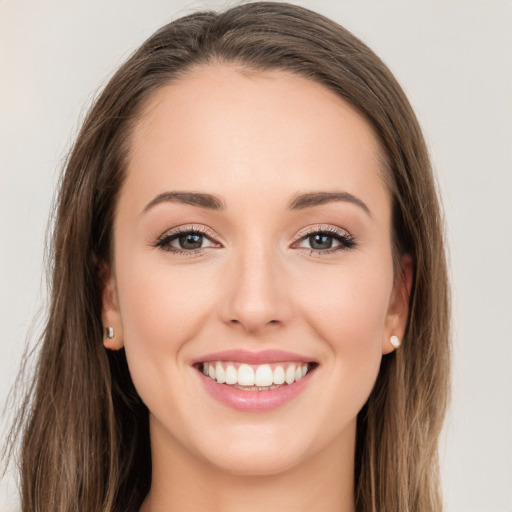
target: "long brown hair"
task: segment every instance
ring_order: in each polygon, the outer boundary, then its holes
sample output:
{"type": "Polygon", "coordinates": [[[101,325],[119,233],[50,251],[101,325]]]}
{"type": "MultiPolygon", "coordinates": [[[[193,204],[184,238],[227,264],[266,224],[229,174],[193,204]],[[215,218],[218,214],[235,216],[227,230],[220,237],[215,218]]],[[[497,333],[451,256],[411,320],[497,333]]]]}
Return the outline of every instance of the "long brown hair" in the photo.
{"type": "Polygon", "coordinates": [[[400,350],[384,357],[376,385],[358,418],[354,493],[358,512],[439,512],[442,508],[438,478],[437,443],[446,407],[449,363],[449,298],[440,209],[427,149],[418,123],[406,97],[387,67],[369,48],[338,24],[302,7],[271,2],[259,2],[236,6],[222,13],[200,12],[178,19],[157,31],[123,64],[104,89],[87,116],[65,166],[61,184],[52,243],[51,300],[47,324],[42,337],[36,374],[16,427],[23,427],[20,459],[23,512],[138,511],[152,481],[147,410],[133,387],[123,351],[107,352],[102,343],[100,266],[109,263],[116,198],[123,182],[131,130],[148,98],[158,89],[198,65],[214,62],[234,63],[254,70],[288,70],[322,84],[353,105],[376,131],[385,155],[384,172],[393,202],[393,242],[395,262],[405,253],[411,254],[415,266],[407,331],[400,350]]]}

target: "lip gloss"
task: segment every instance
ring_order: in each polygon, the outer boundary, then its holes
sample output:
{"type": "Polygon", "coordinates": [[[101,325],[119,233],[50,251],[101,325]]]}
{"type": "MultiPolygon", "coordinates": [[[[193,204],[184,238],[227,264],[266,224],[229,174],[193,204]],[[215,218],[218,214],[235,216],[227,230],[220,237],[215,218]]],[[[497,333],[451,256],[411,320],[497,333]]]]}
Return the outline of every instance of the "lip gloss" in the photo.
{"type": "Polygon", "coordinates": [[[290,384],[286,384],[276,389],[259,391],[255,390],[243,390],[224,384],[220,384],[214,380],[204,375],[198,371],[197,374],[202,381],[207,391],[216,399],[229,407],[243,411],[250,412],[260,412],[273,410],[291,401],[303,391],[310,381],[310,375],[309,373],[301,379],[290,384]]]}
{"type": "Polygon", "coordinates": [[[311,362],[313,358],[287,351],[277,350],[266,350],[257,352],[247,351],[249,350],[236,349],[217,352],[205,355],[194,360],[191,364],[221,360],[226,361],[235,361],[248,364],[258,364],[278,362],[302,362],[306,363],[311,362]]]}

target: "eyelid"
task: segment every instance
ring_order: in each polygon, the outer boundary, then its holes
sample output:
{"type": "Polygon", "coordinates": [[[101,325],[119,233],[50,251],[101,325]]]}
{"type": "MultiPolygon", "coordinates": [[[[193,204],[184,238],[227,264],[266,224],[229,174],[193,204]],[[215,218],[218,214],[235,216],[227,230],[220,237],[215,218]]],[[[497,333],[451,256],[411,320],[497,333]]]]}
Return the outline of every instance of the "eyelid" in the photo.
{"type": "Polygon", "coordinates": [[[329,224],[322,224],[314,226],[310,226],[299,231],[297,235],[297,239],[302,239],[312,234],[322,232],[330,233],[348,238],[353,239],[355,238],[346,230],[329,224]]]}
{"type": "Polygon", "coordinates": [[[169,229],[159,236],[153,246],[163,251],[182,257],[189,257],[200,256],[206,249],[223,247],[222,243],[218,241],[219,237],[211,228],[203,225],[188,224],[179,226],[169,229]],[[211,242],[211,246],[196,248],[198,249],[183,249],[170,245],[172,241],[176,240],[179,236],[179,235],[188,233],[199,234],[211,242]]]}
{"type": "Polygon", "coordinates": [[[309,255],[324,256],[337,253],[337,252],[351,249],[356,246],[356,237],[351,234],[346,230],[332,225],[319,225],[315,226],[310,226],[299,232],[296,239],[293,243],[291,247],[302,251],[307,251],[309,255]],[[311,234],[324,234],[335,239],[339,244],[338,246],[322,250],[305,247],[297,247],[298,244],[306,240],[311,234]]]}
{"type": "Polygon", "coordinates": [[[202,225],[190,224],[185,224],[167,230],[158,237],[157,242],[162,240],[168,237],[179,234],[184,233],[194,232],[205,236],[215,242],[220,243],[218,240],[219,238],[217,234],[210,228],[206,226],[202,225]]]}

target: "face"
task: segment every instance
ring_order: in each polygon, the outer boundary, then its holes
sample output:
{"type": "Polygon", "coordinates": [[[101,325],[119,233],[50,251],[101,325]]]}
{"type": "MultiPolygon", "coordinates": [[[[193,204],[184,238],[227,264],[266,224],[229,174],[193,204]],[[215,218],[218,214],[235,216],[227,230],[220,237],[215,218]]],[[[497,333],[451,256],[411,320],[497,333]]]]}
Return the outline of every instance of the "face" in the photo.
{"type": "Polygon", "coordinates": [[[390,335],[402,336],[407,314],[406,303],[394,278],[391,243],[390,198],[383,179],[379,144],[369,125],[350,106],[323,86],[283,71],[253,73],[227,65],[212,65],[195,69],[185,77],[159,90],[149,101],[132,134],[126,180],[120,192],[114,223],[114,255],[103,301],[103,322],[114,327],[116,338],[106,341],[110,349],[124,346],[134,386],[149,409],[153,452],[176,453],[237,474],[272,474],[297,466],[323,454],[353,450],[356,417],[372,390],[383,354],[392,350],[390,335]]]}

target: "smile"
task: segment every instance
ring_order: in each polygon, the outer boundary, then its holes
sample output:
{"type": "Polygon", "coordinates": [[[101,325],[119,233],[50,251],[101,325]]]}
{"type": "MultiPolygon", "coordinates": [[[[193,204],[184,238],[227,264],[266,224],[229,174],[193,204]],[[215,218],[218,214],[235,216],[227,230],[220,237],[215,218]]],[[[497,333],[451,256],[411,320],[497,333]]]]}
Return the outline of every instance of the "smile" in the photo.
{"type": "Polygon", "coordinates": [[[244,363],[236,362],[212,361],[202,363],[200,366],[202,373],[218,383],[223,384],[248,391],[265,391],[273,389],[277,389],[281,386],[290,385],[300,380],[312,369],[313,365],[301,362],[291,362],[269,363],[257,365],[251,365],[244,363]]]}
{"type": "Polygon", "coordinates": [[[316,370],[319,364],[304,356],[278,350],[269,350],[258,352],[251,352],[244,350],[230,350],[209,355],[195,360],[193,364],[197,375],[208,394],[222,404],[230,408],[244,412],[261,412],[270,411],[291,402],[304,392],[315,379],[316,370]]]}
{"type": "Polygon", "coordinates": [[[216,361],[206,363],[202,363],[202,373],[220,384],[224,384],[248,391],[266,391],[270,389],[277,389],[279,386],[292,384],[306,375],[310,369],[311,365],[299,362],[277,363],[255,365],[251,365],[243,363],[216,361]]]}

